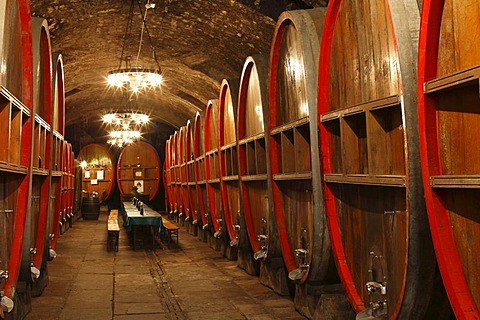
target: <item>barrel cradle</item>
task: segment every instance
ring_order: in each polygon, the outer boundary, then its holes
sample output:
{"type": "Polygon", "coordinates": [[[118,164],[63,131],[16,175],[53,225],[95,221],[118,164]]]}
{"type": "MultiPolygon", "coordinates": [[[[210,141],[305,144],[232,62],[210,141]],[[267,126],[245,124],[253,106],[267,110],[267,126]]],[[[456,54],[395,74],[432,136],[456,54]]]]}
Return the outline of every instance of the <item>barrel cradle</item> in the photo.
{"type": "Polygon", "coordinates": [[[418,69],[419,129],[422,170],[429,222],[439,268],[452,308],[457,319],[480,319],[480,265],[478,261],[480,226],[478,198],[480,185],[480,156],[476,142],[479,134],[480,106],[479,88],[480,66],[480,47],[476,37],[480,29],[480,7],[477,1],[424,1],[421,20],[418,69]]]}
{"type": "Polygon", "coordinates": [[[402,0],[359,2],[339,0],[329,3],[321,45],[319,69],[318,112],[322,154],[323,178],[328,225],[337,267],[348,297],[359,318],[374,317],[410,319],[449,317],[449,313],[441,314],[442,296],[433,290],[436,265],[428,230],[419,161],[416,89],[417,40],[419,21],[419,9],[416,1],[402,0]]]}

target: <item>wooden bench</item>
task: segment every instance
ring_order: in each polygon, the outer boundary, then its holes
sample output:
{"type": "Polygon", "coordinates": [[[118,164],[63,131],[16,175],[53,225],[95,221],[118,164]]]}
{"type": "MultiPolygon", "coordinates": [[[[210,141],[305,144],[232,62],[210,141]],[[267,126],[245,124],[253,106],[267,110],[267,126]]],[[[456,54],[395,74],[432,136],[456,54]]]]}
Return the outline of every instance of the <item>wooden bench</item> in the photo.
{"type": "Polygon", "coordinates": [[[118,210],[112,210],[109,216],[108,221],[107,228],[108,232],[107,243],[107,250],[114,250],[118,253],[119,245],[119,233],[120,229],[118,223],[118,210]]]}
{"type": "Polygon", "coordinates": [[[171,222],[167,219],[163,217],[162,218],[162,227],[163,237],[166,239],[168,248],[170,248],[170,243],[172,239],[172,235],[176,235],[176,243],[178,248],[179,242],[178,237],[179,227],[171,222]]]}

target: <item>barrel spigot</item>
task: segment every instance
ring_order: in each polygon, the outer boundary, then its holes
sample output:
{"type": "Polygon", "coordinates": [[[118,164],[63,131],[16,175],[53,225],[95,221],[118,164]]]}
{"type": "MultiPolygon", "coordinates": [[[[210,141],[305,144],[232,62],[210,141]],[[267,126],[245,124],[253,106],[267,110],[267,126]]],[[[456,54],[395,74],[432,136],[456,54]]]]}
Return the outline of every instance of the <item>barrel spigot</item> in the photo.
{"type": "Polygon", "coordinates": [[[237,225],[232,225],[232,229],[233,229],[235,235],[235,239],[234,239],[230,242],[230,246],[233,247],[238,245],[239,233],[240,229],[241,229],[240,225],[236,224],[237,225]]]}
{"type": "Polygon", "coordinates": [[[9,276],[9,272],[6,270],[0,270],[0,283],[3,280],[8,280],[9,276]]]}
{"type": "Polygon", "coordinates": [[[265,259],[267,255],[267,247],[268,235],[260,234],[261,235],[257,235],[257,239],[260,243],[260,250],[256,251],[254,254],[254,259],[256,260],[265,259]]]}
{"type": "Polygon", "coordinates": [[[37,249],[35,248],[30,248],[30,254],[32,258],[37,254],[37,249]]]}
{"type": "Polygon", "coordinates": [[[50,233],[49,236],[49,240],[52,241],[55,239],[55,234],[54,233],[50,233]]]}
{"type": "Polygon", "coordinates": [[[310,264],[306,263],[308,254],[308,250],[302,248],[298,248],[293,252],[295,252],[295,256],[299,258],[300,262],[299,267],[289,272],[288,277],[292,280],[297,282],[301,280],[306,273],[308,268],[310,264]]]}
{"type": "MultiPolygon", "coordinates": [[[[214,235],[215,238],[218,238],[222,236],[222,227],[220,226],[218,230],[218,231],[215,232],[214,235]]],[[[217,224],[221,224],[222,220],[223,219],[216,219],[217,224]]]]}

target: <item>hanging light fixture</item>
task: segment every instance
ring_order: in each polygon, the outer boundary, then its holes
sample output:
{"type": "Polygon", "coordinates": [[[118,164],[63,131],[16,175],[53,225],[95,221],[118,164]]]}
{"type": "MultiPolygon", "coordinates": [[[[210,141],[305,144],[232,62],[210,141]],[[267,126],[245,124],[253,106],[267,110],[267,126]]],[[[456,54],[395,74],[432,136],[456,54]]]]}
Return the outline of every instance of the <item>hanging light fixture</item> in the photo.
{"type": "Polygon", "coordinates": [[[109,86],[122,89],[133,93],[137,93],[151,89],[159,88],[162,83],[162,73],[147,25],[146,21],[148,10],[155,8],[155,5],[148,0],[145,6],[145,11],[143,12],[140,0],[131,0],[131,4],[130,8],[128,21],[123,40],[122,50],[118,68],[113,70],[108,73],[107,80],[109,86]],[[131,33],[133,22],[135,3],[137,3],[142,19],[142,25],[137,54],[133,64],[131,56],[129,55],[124,56],[126,48],[127,39],[131,38],[131,33]],[[152,52],[155,65],[152,69],[140,65],[139,60],[142,49],[143,38],[146,32],[152,52]]]}
{"type": "Polygon", "coordinates": [[[143,126],[149,123],[149,116],[145,114],[133,113],[111,113],[103,116],[102,119],[104,124],[110,129],[108,143],[112,145],[120,147],[120,148],[130,144],[140,139],[141,135],[141,130],[143,126]]]}

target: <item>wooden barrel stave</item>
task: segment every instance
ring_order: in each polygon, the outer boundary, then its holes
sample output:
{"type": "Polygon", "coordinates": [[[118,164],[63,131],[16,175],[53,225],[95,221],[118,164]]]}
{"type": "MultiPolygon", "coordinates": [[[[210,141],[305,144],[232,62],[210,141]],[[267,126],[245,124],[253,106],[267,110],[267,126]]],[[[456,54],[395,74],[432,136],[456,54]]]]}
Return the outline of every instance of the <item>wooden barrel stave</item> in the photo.
{"type": "Polygon", "coordinates": [[[480,27],[478,20],[480,9],[476,1],[450,1],[424,1],[419,44],[418,87],[420,139],[421,145],[421,158],[428,215],[438,263],[449,299],[456,317],[460,319],[480,318],[480,268],[474,252],[478,252],[480,248],[477,241],[470,240],[480,236],[480,221],[475,213],[477,209],[478,185],[476,178],[479,172],[478,155],[471,142],[477,139],[479,118],[478,107],[480,103],[478,88],[479,62],[478,55],[480,48],[474,38],[480,27]]]}

